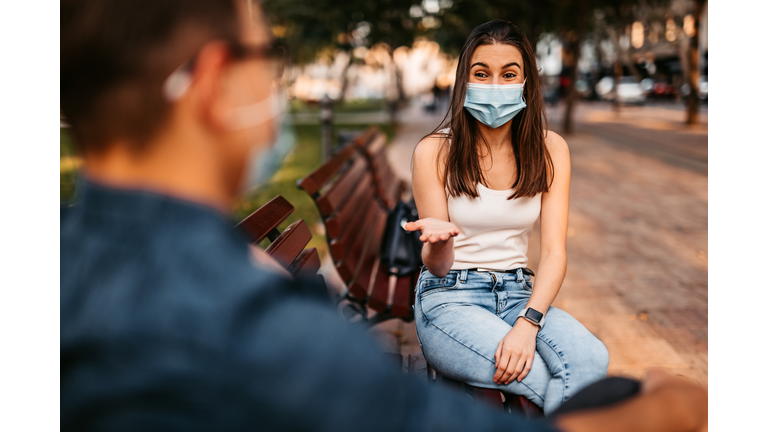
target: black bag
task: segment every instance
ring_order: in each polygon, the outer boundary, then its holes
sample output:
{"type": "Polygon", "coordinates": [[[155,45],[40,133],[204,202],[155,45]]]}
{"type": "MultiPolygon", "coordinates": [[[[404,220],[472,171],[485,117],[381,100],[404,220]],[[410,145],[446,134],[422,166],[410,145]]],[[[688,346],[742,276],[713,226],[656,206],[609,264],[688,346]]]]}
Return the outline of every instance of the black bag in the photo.
{"type": "Polygon", "coordinates": [[[419,271],[423,264],[421,257],[422,243],[419,239],[420,231],[409,232],[404,229],[405,223],[419,220],[414,200],[407,202],[398,202],[395,208],[391,210],[388,216],[380,250],[381,261],[388,270],[390,275],[404,276],[419,271]]]}

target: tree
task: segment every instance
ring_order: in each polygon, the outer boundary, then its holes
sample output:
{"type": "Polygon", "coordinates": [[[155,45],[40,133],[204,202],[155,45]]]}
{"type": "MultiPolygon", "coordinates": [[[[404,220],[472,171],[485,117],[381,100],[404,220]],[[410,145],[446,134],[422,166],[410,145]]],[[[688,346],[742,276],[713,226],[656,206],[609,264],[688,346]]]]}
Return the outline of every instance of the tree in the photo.
{"type": "Polygon", "coordinates": [[[699,77],[700,55],[699,49],[700,19],[704,8],[705,0],[694,0],[693,5],[694,9],[693,16],[694,22],[693,29],[693,33],[690,37],[689,44],[687,52],[688,56],[689,71],[688,76],[688,87],[690,90],[687,99],[687,115],[686,124],[696,124],[698,120],[699,94],[699,77]]]}

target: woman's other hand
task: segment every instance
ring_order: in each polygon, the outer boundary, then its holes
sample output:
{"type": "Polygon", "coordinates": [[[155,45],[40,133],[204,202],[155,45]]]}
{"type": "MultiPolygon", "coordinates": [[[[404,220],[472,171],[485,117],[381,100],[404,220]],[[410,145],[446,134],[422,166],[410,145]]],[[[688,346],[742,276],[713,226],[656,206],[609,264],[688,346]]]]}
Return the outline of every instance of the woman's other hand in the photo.
{"type": "Polygon", "coordinates": [[[453,223],[434,218],[425,218],[412,222],[408,222],[405,226],[405,230],[410,231],[421,231],[420,241],[427,243],[435,243],[447,241],[449,239],[458,235],[460,231],[453,223]]]}
{"type": "Polygon", "coordinates": [[[511,329],[499,343],[495,355],[496,372],[492,380],[497,384],[502,384],[507,385],[515,379],[521,381],[526,377],[530,370],[533,362],[536,346],[536,337],[539,327],[523,318],[518,318],[516,325],[511,329]]]}

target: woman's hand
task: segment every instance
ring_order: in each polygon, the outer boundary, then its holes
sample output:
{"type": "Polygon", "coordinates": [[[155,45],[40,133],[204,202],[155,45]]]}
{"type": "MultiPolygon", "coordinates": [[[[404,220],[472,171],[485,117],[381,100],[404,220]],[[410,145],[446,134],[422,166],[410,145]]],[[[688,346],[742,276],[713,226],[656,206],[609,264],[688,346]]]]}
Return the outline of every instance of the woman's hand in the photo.
{"type": "Polygon", "coordinates": [[[447,241],[449,239],[458,235],[460,231],[457,226],[449,222],[434,218],[425,218],[412,222],[408,222],[404,228],[408,231],[414,231],[418,230],[422,233],[419,239],[423,242],[435,243],[447,241]]]}
{"type": "Polygon", "coordinates": [[[516,378],[520,382],[526,377],[530,370],[534,359],[534,355],[536,347],[536,337],[539,327],[521,317],[516,324],[499,343],[495,355],[496,372],[492,380],[497,384],[502,384],[506,385],[516,378]]]}

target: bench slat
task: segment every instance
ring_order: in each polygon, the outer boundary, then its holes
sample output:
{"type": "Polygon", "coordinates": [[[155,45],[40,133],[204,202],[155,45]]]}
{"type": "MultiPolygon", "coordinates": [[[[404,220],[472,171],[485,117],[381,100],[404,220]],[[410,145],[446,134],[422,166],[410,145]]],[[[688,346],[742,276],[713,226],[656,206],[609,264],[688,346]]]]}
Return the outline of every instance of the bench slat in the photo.
{"type": "Polygon", "coordinates": [[[394,289],[394,285],[396,284],[396,277],[390,278],[386,268],[383,263],[380,263],[377,269],[369,300],[369,306],[374,310],[378,312],[383,312],[387,311],[390,290],[394,289]]]}
{"type": "Polygon", "coordinates": [[[325,220],[326,228],[326,234],[329,239],[333,239],[338,238],[349,225],[354,217],[359,215],[360,211],[360,207],[359,203],[366,203],[374,200],[373,196],[375,192],[370,173],[366,172],[360,180],[349,198],[341,208],[336,211],[332,216],[325,220]]]}
{"type": "Polygon", "coordinates": [[[325,186],[340,170],[350,159],[357,154],[356,146],[347,145],[321,166],[299,182],[299,186],[308,193],[313,196],[325,186]]]}
{"type": "Polygon", "coordinates": [[[299,255],[311,239],[312,235],[307,225],[302,219],[295,222],[285,229],[279,237],[267,247],[266,252],[283,265],[287,269],[291,264],[299,255]]]}
{"type": "Polygon", "coordinates": [[[256,244],[260,243],[270,232],[278,227],[294,210],[294,206],[290,204],[287,200],[280,195],[272,199],[267,203],[252,213],[235,226],[246,233],[252,240],[256,244]]]}
{"type": "Polygon", "coordinates": [[[320,268],[321,264],[320,258],[316,248],[304,249],[295,260],[291,264],[288,268],[288,271],[295,277],[304,277],[308,278],[314,276],[320,268]]]}
{"type": "Polygon", "coordinates": [[[382,212],[376,203],[372,201],[366,207],[364,216],[357,219],[354,224],[348,228],[339,241],[332,242],[333,256],[337,263],[337,270],[344,281],[350,281],[358,271],[361,255],[376,236],[380,237],[382,234],[374,231],[368,227],[373,227],[379,218],[382,212]]]}
{"type": "Polygon", "coordinates": [[[371,159],[375,158],[379,153],[384,152],[386,145],[386,137],[387,136],[380,132],[377,134],[375,134],[370,137],[368,142],[364,149],[371,159]]]}
{"type": "Polygon", "coordinates": [[[413,288],[415,285],[414,275],[407,275],[409,276],[398,277],[397,282],[394,288],[394,293],[391,305],[391,313],[395,316],[409,321],[413,316],[413,311],[412,307],[413,303],[413,288]]]}
{"type": "Polygon", "coordinates": [[[375,126],[371,126],[353,140],[355,146],[363,150],[371,144],[373,138],[375,138],[380,131],[375,126]]]}
{"type": "Polygon", "coordinates": [[[382,213],[377,222],[373,227],[373,232],[382,234],[372,236],[373,240],[365,252],[365,255],[361,258],[362,263],[360,268],[355,277],[349,284],[349,292],[356,298],[362,300],[368,297],[371,285],[371,278],[378,264],[377,256],[378,257],[385,227],[386,219],[385,214],[382,213]]]}
{"type": "Polygon", "coordinates": [[[334,212],[341,203],[344,202],[345,198],[351,194],[367,167],[365,159],[361,157],[353,158],[352,164],[338,179],[329,190],[317,199],[317,205],[322,215],[326,217],[334,212]]]}
{"type": "Polygon", "coordinates": [[[343,228],[341,235],[331,241],[330,246],[331,252],[335,262],[344,260],[352,246],[356,241],[359,236],[366,236],[371,234],[370,230],[365,228],[370,226],[365,222],[373,222],[373,212],[379,209],[375,199],[371,194],[365,202],[352,203],[357,210],[357,214],[350,218],[351,220],[343,228]]]}

